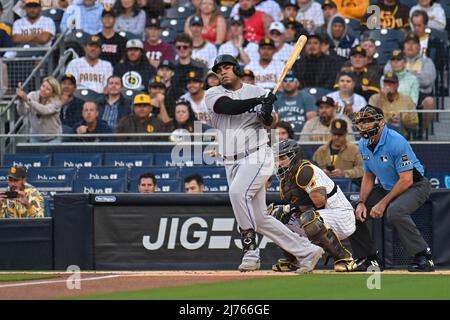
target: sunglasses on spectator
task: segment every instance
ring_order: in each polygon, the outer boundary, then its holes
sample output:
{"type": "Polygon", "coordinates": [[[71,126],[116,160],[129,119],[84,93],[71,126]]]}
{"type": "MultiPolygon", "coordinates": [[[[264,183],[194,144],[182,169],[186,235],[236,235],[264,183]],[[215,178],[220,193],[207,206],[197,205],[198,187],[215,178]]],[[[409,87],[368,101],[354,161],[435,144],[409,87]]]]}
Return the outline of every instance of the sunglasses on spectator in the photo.
{"type": "Polygon", "coordinates": [[[293,77],[286,77],[288,78],[284,78],[283,82],[294,82],[295,80],[295,78],[293,77]]]}
{"type": "Polygon", "coordinates": [[[190,46],[186,45],[178,45],[177,44],[176,49],[180,50],[184,49],[182,50],[186,50],[190,48],[190,46]]]}

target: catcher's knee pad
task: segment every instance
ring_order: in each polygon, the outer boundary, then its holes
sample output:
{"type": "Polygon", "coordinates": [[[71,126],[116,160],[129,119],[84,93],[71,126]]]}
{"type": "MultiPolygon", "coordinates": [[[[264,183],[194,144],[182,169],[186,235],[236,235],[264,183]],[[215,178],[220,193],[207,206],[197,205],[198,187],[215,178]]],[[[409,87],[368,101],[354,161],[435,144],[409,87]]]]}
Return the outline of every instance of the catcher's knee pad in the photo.
{"type": "Polygon", "coordinates": [[[256,250],[257,247],[256,242],[256,234],[254,230],[252,229],[249,229],[245,230],[241,230],[241,236],[243,252],[245,253],[250,250],[256,250]]]}
{"type": "Polygon", "coordinates": [[[351,254],[342,244],[334,231],[326,226],[319,214],[319,213],[313,210],[309,210],[303,213],[302,213],[299,219],[300,221],[300,225],[303,229],[309,240],[313,243],[317,245],[322,247],[327,253],[333,257],[335,263],[342,261],[353,260],[351,254]]]}

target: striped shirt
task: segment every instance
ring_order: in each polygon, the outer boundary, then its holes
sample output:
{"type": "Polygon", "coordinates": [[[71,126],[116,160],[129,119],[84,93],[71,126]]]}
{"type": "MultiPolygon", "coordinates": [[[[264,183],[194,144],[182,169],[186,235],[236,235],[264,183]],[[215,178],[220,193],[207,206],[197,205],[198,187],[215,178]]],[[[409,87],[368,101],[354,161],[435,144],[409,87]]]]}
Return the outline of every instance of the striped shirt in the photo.
{"type": "MultiPolygon", "coordinates": [[[[26,18],[19,19],[14,22],[12,31],[13,35],[24,35],[28,36],[33,35],[39,35],[45,32],[51,33],[54,37],[55,33],[55,26],[54,21],[47,17],[41,16],[39,19],[32,23],[26,18]]],[[[48,47],[51,45],[52,39],[50,39],[46,44],[42,45],[48,47]]]]}
{"type": "Polygon", "coordinates": [[[203,45],[203,46],[196,48],[193,49],[192,54],[192,58],[197,61],[201,62],[210,68],[214,65],[214,61],[218,54],[218,52],[216,46],[206,41],[205,41],[203,45]]]}
{"type": "Polygon", "coordinates": [[[102,116],[102,120],[106,121],[109,127],[113,128],[117,127],[116,126],[118,115],[118,107],[120,100],[118,100],[114,103],[110,105],[108,101],[105,101],[104,107],[104,111],[102,116]]]}
{"type": "Polygon", "coordinates": [[[253,72],[255,76],[255,81],[257,85],[265,89],[273,89],[276,85],[278,79],[281,74],[285,64],[278,60],[272,60],[268,66],[264,68],[260,65],[259,61],[252,61],[245,67],[253,72]]]}
{"type": "Polygon", "coordinates": [[[72,74],[76,79],[78,89],[90,89],[94,91],[99,93],[103,93],[108,77],[112,75],[113,71],[112,65],[109,62],[99,59],[96,64],[92,66],[88,63],[84,57],[82,58],[74,59],[69,63],[67,67],[66,72],[72,74]]]}

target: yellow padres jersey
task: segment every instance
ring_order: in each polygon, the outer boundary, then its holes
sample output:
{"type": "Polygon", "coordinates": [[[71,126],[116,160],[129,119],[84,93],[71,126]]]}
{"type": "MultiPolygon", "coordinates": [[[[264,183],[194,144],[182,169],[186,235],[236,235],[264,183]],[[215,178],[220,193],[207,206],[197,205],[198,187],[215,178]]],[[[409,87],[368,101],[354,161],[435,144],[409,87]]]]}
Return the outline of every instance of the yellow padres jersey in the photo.
{"type": "Polygon", "coordinates": [[[3,204],[0,210],[0,218],[44,218],[44,201],[42,196],[38,190],[29,184],[25,184],[25,188],[24,191],[31,206],[28,209],[21,203],[16,199],[6,199],[3,204]]]}

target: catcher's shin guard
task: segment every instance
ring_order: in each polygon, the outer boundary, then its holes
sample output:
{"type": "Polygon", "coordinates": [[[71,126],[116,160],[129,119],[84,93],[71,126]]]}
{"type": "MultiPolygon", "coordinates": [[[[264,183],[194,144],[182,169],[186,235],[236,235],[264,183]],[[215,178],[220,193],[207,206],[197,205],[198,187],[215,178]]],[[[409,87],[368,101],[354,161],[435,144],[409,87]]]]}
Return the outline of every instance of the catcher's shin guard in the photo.
{"type": "Polygon", "coordinates": [[[352,255],[342,244],[334,231],[327,226],[323,221],[318,212],[312,210],[308,210],[300,215],[299,219],[300,225],[311,242],[323,248],[327,253],[333,257],[334,261],[334,271],[341,272],[352,271],[357,267],[352,255]]]}

